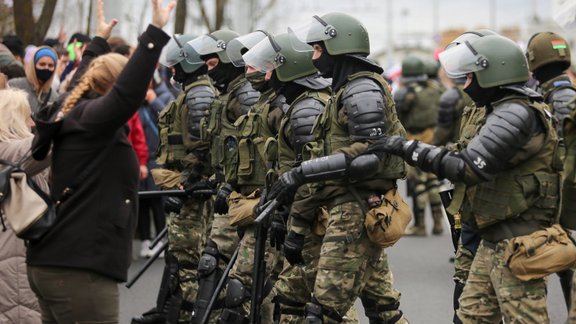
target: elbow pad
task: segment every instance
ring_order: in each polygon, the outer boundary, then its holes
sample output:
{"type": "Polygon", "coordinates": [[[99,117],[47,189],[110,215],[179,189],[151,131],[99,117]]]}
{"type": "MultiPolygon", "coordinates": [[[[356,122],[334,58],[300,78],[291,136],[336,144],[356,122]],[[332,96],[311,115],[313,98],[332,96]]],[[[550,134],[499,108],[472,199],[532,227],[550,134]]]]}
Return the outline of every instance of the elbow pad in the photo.
{"type": "Polygon", "coordinates": [[[343,153],[340,153],[328,156],[305,161],[300,165],[305,182],[306,183],[339,179],[347,176],[348,163],[346,157],[343,153]]]}

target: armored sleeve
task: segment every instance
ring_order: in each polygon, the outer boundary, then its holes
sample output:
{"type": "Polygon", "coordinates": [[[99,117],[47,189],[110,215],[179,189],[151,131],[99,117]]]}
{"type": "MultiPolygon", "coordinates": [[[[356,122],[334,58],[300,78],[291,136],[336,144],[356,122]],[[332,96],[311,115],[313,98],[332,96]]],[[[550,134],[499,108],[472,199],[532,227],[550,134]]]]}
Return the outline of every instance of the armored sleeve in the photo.
{"type": "Polygon", "coordinates": [[[246,114],[254,104],[256,104],[261,94],[253,88],[250,82],[244,82],[235,92],[234,94],[238,101],[240,105],[241,115],[246,114]]]}
{"type": "Polygon", "coordinates": [[[314,136],[311,131],[316,119],[324,109],[324,103],[321,102],[313,98],[307,98],[298,102],[293,106],[291,115],[289,117],[292,138],[291,139],[291,144],[296,154],[297,160],[301,160],[304,146],[308,143],[314,140],[314,136]]]}
{"type": "Polygon", "coordinates": [[[386,102],[384,93],[381,87],[374,80],[365,78],[360,78],[351,81],[343,92],[341,102],[345,113],[349,121],[347,121],[349,134],[352,141],[356,141],[381,138],[386,132],[388,127],[386,119],[386,102]]]}
{"type": "Polygon", "coordinates": [[[576,92],[573,88],[569,87],[563,87],[553,92],[549,99],[549,104],[553,110],[553,114],[556,119],[560,121],[564,120],[568,115],[569,117],[574,109],[569,103],[572,99],[576,97],[576,92]]]}
{"type": "Polygon", "coordinates": [[[544,126],[536,114],[535,110],[515,102],[508,102],[501,105],[490,114],[478,135],[473,138],[462,154],[467,163],[467,166],[484,179],[491,179],[498,173],[507,169],[521,162],[541,149],[544,135],[544,126]]]}
{"type": "Polygon", "coordinates": [[[192,88],[186,95],[186,103],[188,110],[187,127],[189,140],[196,141],[200,140],[200,126],[201,119],[208,116],[210,112],[210,108],[215,98],[215,94],[212,88],[204,85],[200,85],[192,88]]]}

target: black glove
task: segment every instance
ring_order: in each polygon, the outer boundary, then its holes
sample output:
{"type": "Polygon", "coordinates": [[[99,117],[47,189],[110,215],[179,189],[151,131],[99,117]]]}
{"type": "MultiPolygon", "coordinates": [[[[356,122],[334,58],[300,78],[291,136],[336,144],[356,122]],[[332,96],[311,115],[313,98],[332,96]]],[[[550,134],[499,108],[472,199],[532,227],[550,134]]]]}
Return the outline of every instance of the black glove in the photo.
{"type": "Polygon", "coordinates": [[[305,183],[304,178],[301,167],[296,167],[282,174],[274,184],[267,195],[267,199],[270,200],[276,199],[281,202],[289,206],[293,200],[296,191],[301,185],[305,183]]]}
{"type": "Polygon", "coordinates": [[[405,153],[403,148],[407,140],[401,136],[396,135],[392,136],[385,136],[370,144],[366,152],[375,154],[381,159],[383,159],[386,153],[400,156],[404,156],[405,153]]]}
{"type": "Polygon", "coordinates": [[[302,251],[304,246],[304,240],[305,236],[301,234],[296,233],[292,231],[290,231],[287,236],[284,243],[284,252],[286,260],[292,265],[299,265],[304,264],[304,259],[302,255],[302,251]]]}
{"type": "Polygon", "coordinates": [[[180,198],[172,196],[168,196],[164,201],[164,210],[169,213],[171,212],[178,213],[179,213],[181,208],[182,208],[183,204],[182,200],[180,198]]]}
{"type": "Polygon", "coordinates": [[[274,215],[271,222],[269,230],[270,241],[270,245],[276,248],[276,250],[280,251],[284,243],[287,230],[285,216],[287,207],[282,206],[283,210],[278,210],[274,215]]]}
{"type": "Polygon", "coordinates": [[[205,201],[210,199],[212,195],[215,190],[216,185],[208,179],[202,179],[193,183],[188,182],[184,185],[184,189],[188,195],[200,201],[205,201]]]}
{"type": "Polygon", "coordinates": [[[227,199],[234,190],[234,189],[231,184],[226,183],[221,187],[216,196],[214,204],[214,212],[220,214],[227,214],[228,212],[228,208],[227,199]]]}

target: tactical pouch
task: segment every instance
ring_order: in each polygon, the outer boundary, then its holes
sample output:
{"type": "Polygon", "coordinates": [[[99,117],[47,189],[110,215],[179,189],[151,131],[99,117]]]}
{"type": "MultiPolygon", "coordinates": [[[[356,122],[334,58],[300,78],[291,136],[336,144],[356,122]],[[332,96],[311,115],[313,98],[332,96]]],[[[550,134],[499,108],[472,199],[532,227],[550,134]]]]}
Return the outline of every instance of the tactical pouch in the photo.
{"type": "Polygon", "coordinates": [[[559,272],[570,268],[576,264],[576,247],[564,229],[558,223],[551,227],[537,231],[531,234],[510,239],[504,253],[504,259],[511,272],[519,279],[525,281],[543,278],[553,273],[559,272]]]}
{"type": "Polygon", "coordinates": [[[255,209],[260,200],[261,192],[259,189],[246,196],[245,196],[235,191],[231,193],[227,201],[228,202],[229,210],[228,212],[230,225],[240,227],[248,225],[253,223],[255,219],[255,209]]]}
{"type": "Polygon", "coordinates": [[[253,173],[255,154],[254,149],[254,145],[251,138],[244,138],[239,141],[239,145],[238,149],[239,155],[238,176],[249,176],[253,173]]]}
{"type": "Polygon", "coordinates": [[[366,215],[364,224],[369,238],[373,243],[383,248],[394,245],[403,235],[407,226],[412,219],[411,210],[396,189],[389,189],[384,196],[379,197],[381,200],[380,205],[369,210],[366,215]]]}
{"type": "Polygon", "coordinates": [[[327,208],[325,206],[321,206],[317,211],[317,216],[315,220],[311,230],[313,234],[317,236],[322,237],[326,234],[326,230],[328,225],[329,215],[330,215],[327,208]]]}

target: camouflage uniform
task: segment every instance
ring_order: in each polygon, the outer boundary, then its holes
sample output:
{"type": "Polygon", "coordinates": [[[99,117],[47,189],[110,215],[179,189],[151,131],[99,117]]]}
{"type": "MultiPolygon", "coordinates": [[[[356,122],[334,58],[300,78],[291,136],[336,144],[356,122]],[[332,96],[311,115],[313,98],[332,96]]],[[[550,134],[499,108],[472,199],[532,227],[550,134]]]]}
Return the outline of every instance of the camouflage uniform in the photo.
{"type": "MultiPolygon", "coordinates": [[[[203,167],[208,163],[207,149],[208,143],[200,139],[199,126],[199,121],[202,116],[209,113],[209,108],[214,99],[216,91],[207,76],[203,75],[193,82],[187,85],[182,93],[161,112],[159,116],[160,144],[157,161],[161,165],[170,170],[181,173],[180,183],[186,183],[191,173],[195,173],[194,177],[209,176],[211,172],[210,168],[203,167]]],[[[204,245],[209,228],[210,218],[212,214],[212,200],[201,200],[191,197],[184,199],[180,213],[170,213],[167,220],[169,245],[168,250],[168,259],[175,258],[178,265],[178,280],[183,300],[179,317],[179,322],[189,322],[193,305],[198,290],[197,271],[201,250],[204,245]]],[[[172,187],[163,187],[163,189],[179,189],[172,187]]],[[[156,180],[162,183],[162,178],[156,180]]]]}

